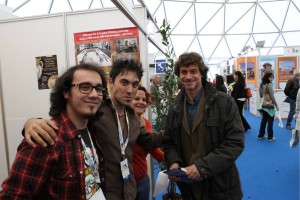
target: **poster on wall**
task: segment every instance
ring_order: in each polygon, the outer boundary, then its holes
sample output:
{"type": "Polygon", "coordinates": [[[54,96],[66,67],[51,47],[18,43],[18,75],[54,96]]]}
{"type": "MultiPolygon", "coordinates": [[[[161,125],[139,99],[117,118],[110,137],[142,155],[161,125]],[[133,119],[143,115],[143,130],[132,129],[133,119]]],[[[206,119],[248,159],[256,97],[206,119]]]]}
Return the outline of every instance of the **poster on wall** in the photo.
{"type": "Polygon", "coordinates": [[[240,70],[244,75],[247,82],[247,84],[251,84],[255,87],[257,87],[257,70],[256,57],[247,57],[246,59],[243,57],[241,57],[237,59],[237,70],[240,70]]]}
{"type": "Polygon", "coordinates": [[[274,88],[278,87],[276,85],[277,80],[276,73],[276,57],[261,57],[260,60],[259,68],[260,74],[260,79],[258,81],[259,85],[261,82],[261,80],[263,76],[265,73],[266,72],[272,72],[274,75],[274,79],[272,83],[273,84],[273,88],[274,88]]]}
{"type": "Polygon", "coordinates": [[[58,77],[58,71],[57,60],[57,56],[55,55],[51,55],[47,56],[41,56],[35,57],[36,63],[36,68],[38,83],[38,89],[40,90],[45,89],[49,89],[53,88],[58,77]]]}
{"type": "Polygon", "coordinates": [[[277,57],[277,72],[278,70],[277,77],[277,88],[280,89],[284,89],[287,81],[292,78],[294,77],[294,72],[297,68],[298,64],[298,61],[296,56],[292,56],[294,57],[277,57]]]}
{"type": "Polygon", "coordinates": [[[86,32],[76,33],[74,34],[75,52],[76,63],[78,64],[83,62],[95,64],[102,67],[108,76],[110,70],[113,62],[117,59],[123,58],[140,60],[139,40],[138,39],[139,34],[138,32],[138,28],[134,27],[130,27],[128,28],[113,29],[105,30],[101,30],[86,32]]]}
{"type": "Polygon", "coordinates": [[[156,73],[165,73],[166,67],[166,60],[164,59],[160,60],[155,60],[155,63],[156,73]]]}

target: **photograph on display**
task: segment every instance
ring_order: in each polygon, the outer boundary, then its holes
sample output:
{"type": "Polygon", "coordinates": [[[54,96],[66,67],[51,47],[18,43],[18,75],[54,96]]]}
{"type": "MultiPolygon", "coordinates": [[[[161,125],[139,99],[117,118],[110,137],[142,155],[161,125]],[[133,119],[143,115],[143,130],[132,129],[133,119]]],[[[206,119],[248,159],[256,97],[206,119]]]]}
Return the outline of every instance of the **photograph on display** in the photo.
{"type": "Polygon", "coordinates": [[[81,62],[95,64],[102,67],[108,76],[109,72],[114,61],[118,59],[133,59],[140,60],[139,43],[138,39],[139,35],[138,29],[135,27],[126,28],[103,30],[93,31],[89,32],[75,33],[74,36],[76,59],[76,64],[83,63],[81,62]]]}
{"type": "Polygon", "coordinates": [[[297,68],[297,58],[296,56],[294,57],[278,57],[277,60],[277,68],[278,72],[277,75],[278,85],[278,89],[284,89],[285,86],[287,81],[292,78],[294,77],[294,72],[297,68]]]}
{"type": "Polygon", "coordinates": [[[99,66],[111,66],[111,60],[110,43],[107,41],[103,41],[105,42],[101,42],[89,44],[82,44],[77,46],[77,58],[80,64],[81,63],[93,63],[99,66]]]}
{"type": "Polygon", "coordinates": [[[237,69],[235,70],[240,70],[244,75],[245,78],[247,82],[247,84],[253,84],[254,87],[257,87],[257,70],[256,57],[247,57],[245,63],[245,57],[239,57],[241,58],[237,58],[237,69]]]}
{"type": "Polygon", "coordinates": [[[120,39],[116,40],[116,49],[117,53],[126,52],[136,52],[138,51],[137,44],[138,38],[134,37],[136,38],[130,38],[120,39]]]}
{"type": "Polygon", "coordinates": [[[255,78],[255,74],[254,63],[252,62],[249,62],[245,63],[240,63],[240,69],[245,76],[245,78],[246,76],[248,80],[254,80],[255,78]]]}
{"type": "Polygon", "coordinates": [[[272,81],[273,87],[273,88],[277,88],[277,80],[276,61],[276,57],[261,57],[260,60],[260,65],[259,69],[260,73],[260,79],[258,81],[260,85],[262,78],[266,72],[270,72],[274,74],[274,80],[272,81]]]}
{"type": "Polygon", "coordinates": [[[36,65],[36,69],[38,84],[38,88],[39,90],[46,89],[51,89],[53,88],[58,77],[58,70],[57,61],[57,57],[56,55],[53,55],[49,56],[43,56],[35,57],[36,65]]]}

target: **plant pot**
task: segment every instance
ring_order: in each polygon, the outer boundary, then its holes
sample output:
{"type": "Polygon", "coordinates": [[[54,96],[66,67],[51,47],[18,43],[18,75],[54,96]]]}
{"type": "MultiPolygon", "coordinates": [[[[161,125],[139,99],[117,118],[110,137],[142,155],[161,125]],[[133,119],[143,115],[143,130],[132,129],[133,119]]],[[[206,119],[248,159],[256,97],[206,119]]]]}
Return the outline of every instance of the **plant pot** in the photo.
{"type": "Polygon", "coordinates": [[[182,198],[180,194],[178,193],[172,193],[174,194],[170,193],[167,193],[162,196],[162,200],[182,200],[182,198]]]}

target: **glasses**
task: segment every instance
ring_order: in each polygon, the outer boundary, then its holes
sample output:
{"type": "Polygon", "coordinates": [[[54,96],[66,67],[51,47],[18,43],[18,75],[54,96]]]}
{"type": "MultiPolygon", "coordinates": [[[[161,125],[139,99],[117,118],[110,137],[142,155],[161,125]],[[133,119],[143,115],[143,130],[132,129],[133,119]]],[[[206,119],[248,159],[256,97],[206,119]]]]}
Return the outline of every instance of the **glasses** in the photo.
{"type": "Polygon", "coordinates": [[[103,96],[103,92],[104,94],[106,90],[101,86],[103,85],[99,85],[93,86],[89,83],[82,83],[78,84],[74,84],[70,85],[73,86],[78,87],[80,92],[84,94],[89,94],[91,93],[94,88],[98,96],[103,96]]]}

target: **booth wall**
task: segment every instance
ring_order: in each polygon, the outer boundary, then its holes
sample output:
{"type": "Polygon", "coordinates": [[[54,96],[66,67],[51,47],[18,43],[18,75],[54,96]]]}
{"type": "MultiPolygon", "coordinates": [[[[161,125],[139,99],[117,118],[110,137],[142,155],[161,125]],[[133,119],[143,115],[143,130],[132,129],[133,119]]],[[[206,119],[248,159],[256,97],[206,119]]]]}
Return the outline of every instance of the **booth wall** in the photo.
{"type": "MultiPolygon", "coordinates": [[[[21,131],[26,120],[31,117],[36,117],[49,118],[48,114],[49,108],[49,97],[50,89],[40,90],[39,91],[36,70],[35,56],[57,55],[58,70],[59,75],[69,67],[75,65],[75,54],[73,34],[77,32],[81,32],[117,28],[133,27],[134,25],[117,9],[82,12],[61,14],[31,18],[27,18],[5,21],[0,21],[0,42],[1,46],[0,50],[1,70],[1,81],[3,88],[3,121],[3,126],[7,127],[5,133],[0,132],[0,144],[2,149],[5,135],[7,137],[8,147],[6,150],[9,156],[6,162],[1,153],[1,171],[0,175],[4,174],[0,179],[0,183],[7,175],[7,169],[4,167],[8,161],[10,167],[14,159],[17,148],[23,138],[21,131]]],[[[140,55],[140,59],[144,67],[147,68],[146,55],[146,44],[147,38],[141,31],[139,35],[140,55]]],[[[133,10],[140,21],[140,24],[146,24],[146,14],[145,9],[140,7],[133,10]]],[[[143,78],[143,82],[147,87],[147,79],[143,78]]]]}

